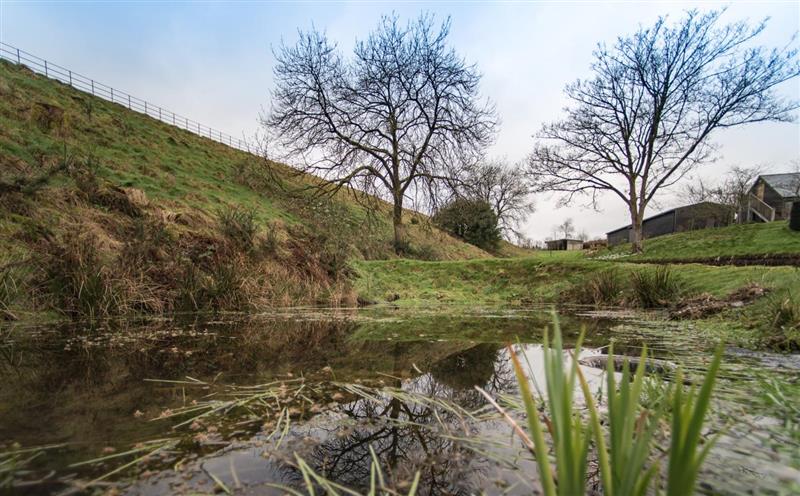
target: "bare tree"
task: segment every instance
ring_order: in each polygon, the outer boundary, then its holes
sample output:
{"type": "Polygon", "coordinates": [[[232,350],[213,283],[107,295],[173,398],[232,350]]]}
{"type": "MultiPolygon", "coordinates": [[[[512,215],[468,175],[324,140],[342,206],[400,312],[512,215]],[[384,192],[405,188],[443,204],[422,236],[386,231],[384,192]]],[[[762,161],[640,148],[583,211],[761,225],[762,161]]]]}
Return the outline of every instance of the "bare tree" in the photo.
{"type": "Polygon", "coordinates": [[[314,30],[301,34],[296,46],[283,46],[276,52],[275,83],[272,110],[263,120],[267,129],[290,155],[301,158],[303,171],[315,174],[326,180],[324,187],[328,192],[334,192],[345,186],[389,198],[393,205],[394,241],[398,249],[404,240],[402,220],[404,201],[421,197],[430,201],[439,184],[460,176],[460,169],[475,164],[493,138],[497,121],[493,106],[479,97],[480,75],[475,66],[467,64],[446,42],[450,26],[449,19],[436,28],[432,16],[424,15],[403,27],[396,16],[384,17],[366,40],[357,42],[351,58],[345,59],[323,33],[314,30]]]}
{"type": "Polygon", "coordinates": [[[681,195],[685,200],[693,203],[706,202],[706,201],[721,204],[729,208],[731,217],[742,223],[747,220],[748,197],[749,191],[759,175],[763,174],[764,169],[760,166],[748,167],[732,166],[721,182],[711,184],[698,178],[686,185],[681,195]]]}
{"type": "Polygon", "coordinates": [[[554,233],[562,235],[564,239],[571,239],[575,232],[575,227],[574,222],[572,218],[566,218],[562,223],[558,225],[553,228],[554,233]]]}
{"type": "Polygon", "coordinates": [[[517,164],[509,165],[503,160],[497,160],[482,162],[468,172],[467,177],[455,189],[468,198],[483,200],[491,206],[497,216],[500,229],[505,237],[510,240],[512,236],[520,239],[524,236],[518,231],[520,225],[535,208],[530,195],[530,190],[523,167],[517,164]]]}
{"type": "Polygon", "coordinates": [[[715,130],[764,121],[791,121],[797,104],[778,97],[774,87],[800,74],[796,49],[747,48],[766,26],[763,22],[754,27],[742,22],[720,26],[721,10],[703,14],[690,10],[682,20],[670,27],[662,17],[651,28],[642,28],[632,36],[619,38],[611,49],[601,44],[594,53],[593,78],[568,85],[565,92],[571,102],[564,120],[544,126],[538,135],[541,139],[529,159],[529,172],[539,191],[562,192],[561,202],[569,204],[577,195],[587,195],[594,206],[600,192],[612,192],[628,205],[632,224],[631,239],[634,251],[641,251],[642,223],[647,206],[659,191],[674,184],[694,168],[711,157],[714,148],[708,139],[715,130]]]}

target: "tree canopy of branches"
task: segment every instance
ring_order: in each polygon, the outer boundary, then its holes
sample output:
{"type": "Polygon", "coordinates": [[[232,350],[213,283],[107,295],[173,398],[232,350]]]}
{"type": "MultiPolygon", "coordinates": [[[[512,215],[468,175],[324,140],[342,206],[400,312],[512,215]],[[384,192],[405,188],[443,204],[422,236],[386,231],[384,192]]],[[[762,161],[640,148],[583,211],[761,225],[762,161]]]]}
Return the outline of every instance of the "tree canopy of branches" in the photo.
{"type": "Polygon", "coordinates": [[[731,217],[735,217],[738,222],[742,223],[747,221],[748,196],[750,189],[757,179],[763,172],[763,168],[759,166],[747,167],[733,166],[723,178],[718,183],[710,183],[699,178],[687,184],[684,188],[682,195],[686,200],[692,203],[707,202],[714,202],[728,207],[731,217]]]}
{"type": "Polygon", "coordinates": [[[464,197],[481,200],[489,204],[496,214],[502,234],[509,239],[513,236],[519,239],[523,236],[518,230],[520,225],[534,209],[534,204],[532,200],[524,169],[521,165],[509,165],[501,160],[482,162],[469,171],[465,180],[459,185],[464,197]]]}
{"type": "Polygon", "coordinates": [[[751,45],[765,27],[764,21],[752,28],[747,22],[721,24],[722,10],[702,14],[691,10],[677,23],[669,25],[663,17],[650,28],[641,28],[631,36],[619,38],[611,49],[601,44],[594,53],[593,78],[566,86],[566,95],[570,102],[564,120],[543,126],[539,134],[540,141],[529,158],[529,172],[538,190],[561,192],[563,203],[568,203],[580,195],[587,195],[594,205],[600,192],[611,192],[626,203],[632,222],[631,238],[634,251],[641,251],[642,223],[647,206],[660,191],[674,184],[713,154],[714,147],[709,138],[715,130],[764,121],[790,121],[797,104],[780,97],[774,87],[800,74],[796,49],[768,49],[751,45]]]}
{"type": "Polygon", "coordinates": [[[436,212],[432,219],[435,225],[463,240],[480,248],[491,251],[496,249],[500,240],[500,232],[498,224],[498,219],[491,206],[483,200],[472,200],[464,198],[456,198],[436,212]]]}
{"type": "Polygon", "coordinates": [[[345,186],[392,199],[395,245],[399,247],[404,238],[402,221],[404,201],[411,199],[429,204],[438,187],[459,174],[458,169],[475,164],[493,139],[497,123],[493,106],[479,95],[480,75],[475,66],[467,64],[446,42],[450,27],[449,19],[437,27],[432,16],[424,15],[402,27],[396,16],[384,17],[367,39],[356,43],[351,58],[344,58],[326,35],[315,30],[301,33],[296,46],[283,46],[276,52],[275,87],[271,111],[263,120],[268,131],[288,154],[302,159],[302,170],[326,179],[324,189],[333,192],[345,186]]]}

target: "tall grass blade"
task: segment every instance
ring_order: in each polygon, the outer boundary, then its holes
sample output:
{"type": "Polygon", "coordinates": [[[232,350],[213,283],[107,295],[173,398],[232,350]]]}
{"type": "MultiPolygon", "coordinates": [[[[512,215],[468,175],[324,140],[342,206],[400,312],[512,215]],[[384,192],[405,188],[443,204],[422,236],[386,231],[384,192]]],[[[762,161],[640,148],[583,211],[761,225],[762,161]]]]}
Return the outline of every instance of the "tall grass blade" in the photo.
{"type": "Polygon", "coordinates": [[[525,408],[535,448],[536,459],[543,491],[545,496],[556,496],[557,493],[549,460],[549,450],[544,438],[544,434],[535,401],[530,389],[527,377],[512,347],[508,346],[509,351],[525,408]]]}
{"type": "Polygon", "coordinates": [[[685,396],[682,386],[683,371],[679,370],[676,376],[673,403],[672,434],[667,479],[667,496],[682,496],[693,492],[700,469],[715,441],[716,437],[708,441],[704,447],[698,451],[698,447],[703,439],[702,429],[710,403],[712,392],[721,361],[723,349],[721,345],[716,352],[699,391],[693,385],[685,396]]]}

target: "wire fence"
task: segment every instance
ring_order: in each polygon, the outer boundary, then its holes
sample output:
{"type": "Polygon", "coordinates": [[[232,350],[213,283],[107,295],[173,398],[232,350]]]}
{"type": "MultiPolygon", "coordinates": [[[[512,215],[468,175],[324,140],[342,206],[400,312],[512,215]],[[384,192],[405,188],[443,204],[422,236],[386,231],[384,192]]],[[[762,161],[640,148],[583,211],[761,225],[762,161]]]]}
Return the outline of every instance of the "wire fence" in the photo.
{"type": "Polygon", "coordinates": [[[165,123],[243,151],[253,152],[247,140],[234,137],[164,108],[104,84],[38,57],[13,46],[0,42],[0,58],[25,66],[35,72],[69,85],[74,88],[123,106],[165,123]]]}

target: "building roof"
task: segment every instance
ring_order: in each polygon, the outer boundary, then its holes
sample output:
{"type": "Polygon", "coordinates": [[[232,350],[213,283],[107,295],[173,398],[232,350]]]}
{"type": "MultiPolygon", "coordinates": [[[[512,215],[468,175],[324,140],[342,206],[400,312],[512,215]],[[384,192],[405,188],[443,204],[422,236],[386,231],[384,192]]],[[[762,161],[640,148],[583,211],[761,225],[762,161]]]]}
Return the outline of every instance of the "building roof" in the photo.
{"type": "Polygon", "coordinates": [[[578,239],[564,238],[559,238],[561,239],[550,240],[546,240],[547,243],[552,243],[565,241],[568,242],[578,242],[582,243],[583,241],[578,239]]]}
{"type": "Polygon", "coordinates": [[[762,179],[766,183],[776,192],[785,198],[791,198],[800,196],[800,172],[795,173],[768,174],[759,176],[759,179],[762,179]]]}
{"type": "MultiPolygon", "coordinates": [[[[702,202],[676,207],[671,209],[643,219],[642,224],[648,222],[660,217],[671,214],[679,210],[701,206],[708,205],[718,207],[725,207],[721,204],[713,202],[704,201],[702,202]]],[[[608,235],[616,233],[620,231],[630,229],[633,225],[629,224],[628,225],[605,233],[608,235]]]]}

